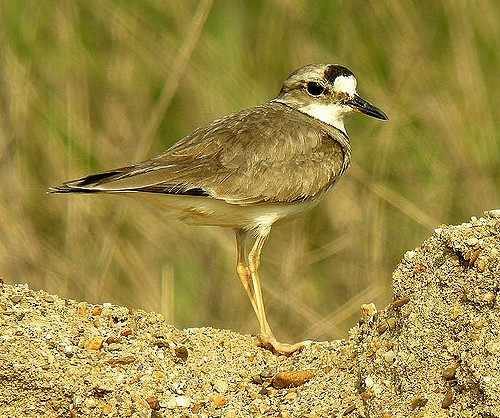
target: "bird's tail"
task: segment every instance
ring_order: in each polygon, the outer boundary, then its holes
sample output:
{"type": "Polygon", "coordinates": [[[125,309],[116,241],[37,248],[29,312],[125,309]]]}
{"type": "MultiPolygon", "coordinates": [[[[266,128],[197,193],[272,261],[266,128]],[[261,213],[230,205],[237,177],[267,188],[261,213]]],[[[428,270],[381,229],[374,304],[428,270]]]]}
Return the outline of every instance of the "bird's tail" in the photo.
{"type": "Polygon", "coordinates": [[[47,193],[94,193],[106,191],[98,187],[103,183],[105,183],[123,174],[123,169],[115,170],[94,174],[77,179],[66,182],[61,185],[49,188],[47,193]]]}

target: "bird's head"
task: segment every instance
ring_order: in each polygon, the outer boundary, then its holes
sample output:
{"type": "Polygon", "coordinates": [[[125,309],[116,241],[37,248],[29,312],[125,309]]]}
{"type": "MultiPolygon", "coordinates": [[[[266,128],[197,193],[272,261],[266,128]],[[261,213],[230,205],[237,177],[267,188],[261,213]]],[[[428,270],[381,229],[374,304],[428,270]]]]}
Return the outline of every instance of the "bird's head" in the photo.
{"type": "Polygon", "coordinates": [[[333,64],[313,64],[304,66],[294,71],[285,81],[280,93],[274,101],[280,102],[337,128],[345,132],[344,123],[345,116],[359,112],[378,119],[387,120],[388,118],[384,112],[359,96],[356,91],[357,81],[353,73],[344,66],[333,64]]]}

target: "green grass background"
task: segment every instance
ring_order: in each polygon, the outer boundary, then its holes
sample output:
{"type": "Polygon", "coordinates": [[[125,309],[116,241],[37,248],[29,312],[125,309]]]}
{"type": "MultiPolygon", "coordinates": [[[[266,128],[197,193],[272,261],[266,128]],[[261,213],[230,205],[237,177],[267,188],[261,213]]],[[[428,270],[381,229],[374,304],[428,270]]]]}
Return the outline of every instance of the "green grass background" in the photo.
{"type": "Polygon", "coordinates": [[[215,326],[247,333],[258,331],[253,312],[235,272],[235,246],[232,230],[187,226],[141,204],[116,196],[61,196],[44,194],[48,187],[76,177],[142,160],[165,149],[196,127],[224,114],[272,99],[288,74],[302,64],[321,62],[343,63],[357,75],[359,93],[390,115],[387,123],[356,115],[346,123],[353,147],[353,164],[323,202],[309,214],[275,227],[264,249],[261,272],[268,313],[278,338],[285,340],[342,338],[358,318],[359,304],[374,301],[380,308],[391,299],[390,274],[405,251],[416,247],[441,223],[457,223],[500,205],[499,75],[500,3],[496,0],[388,1],[215,1],[7,0],[0,5],[0,274],[7,283],[23,282],[69,298],[99,302],[106,301],[161,312],[178,327],[215,326]]]}

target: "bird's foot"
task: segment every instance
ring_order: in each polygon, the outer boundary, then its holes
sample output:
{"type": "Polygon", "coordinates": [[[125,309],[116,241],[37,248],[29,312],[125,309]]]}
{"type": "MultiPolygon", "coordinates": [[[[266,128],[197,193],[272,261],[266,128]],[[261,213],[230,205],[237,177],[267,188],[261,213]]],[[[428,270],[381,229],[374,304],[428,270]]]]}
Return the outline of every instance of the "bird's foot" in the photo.
{"type": "Polygon", "coordinates": [[[263,348],[267,349],[276,354],[280,354],[282,355],[289,356],[296,352],[301,350],[308,345],[310,345],[311,341],[304,341],[294,344],[290,344],[282,343],[278,342],[274,336],[266,336],[261,334],[257,337],[256,341],[256,345],[263,348]]]}

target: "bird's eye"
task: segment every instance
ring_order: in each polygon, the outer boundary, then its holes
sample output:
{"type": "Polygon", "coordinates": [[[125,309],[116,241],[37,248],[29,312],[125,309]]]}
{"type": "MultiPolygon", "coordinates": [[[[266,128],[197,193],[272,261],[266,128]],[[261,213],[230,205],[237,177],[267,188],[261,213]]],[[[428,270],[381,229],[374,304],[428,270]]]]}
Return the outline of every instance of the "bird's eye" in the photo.
{"type": "Polygon", "coordinates": [[[316,82],[308,82],[306,87],[307,89],[307,93],[313,96],[320,96],[325,90],[325,88],[320,84],[316,82]]]}

